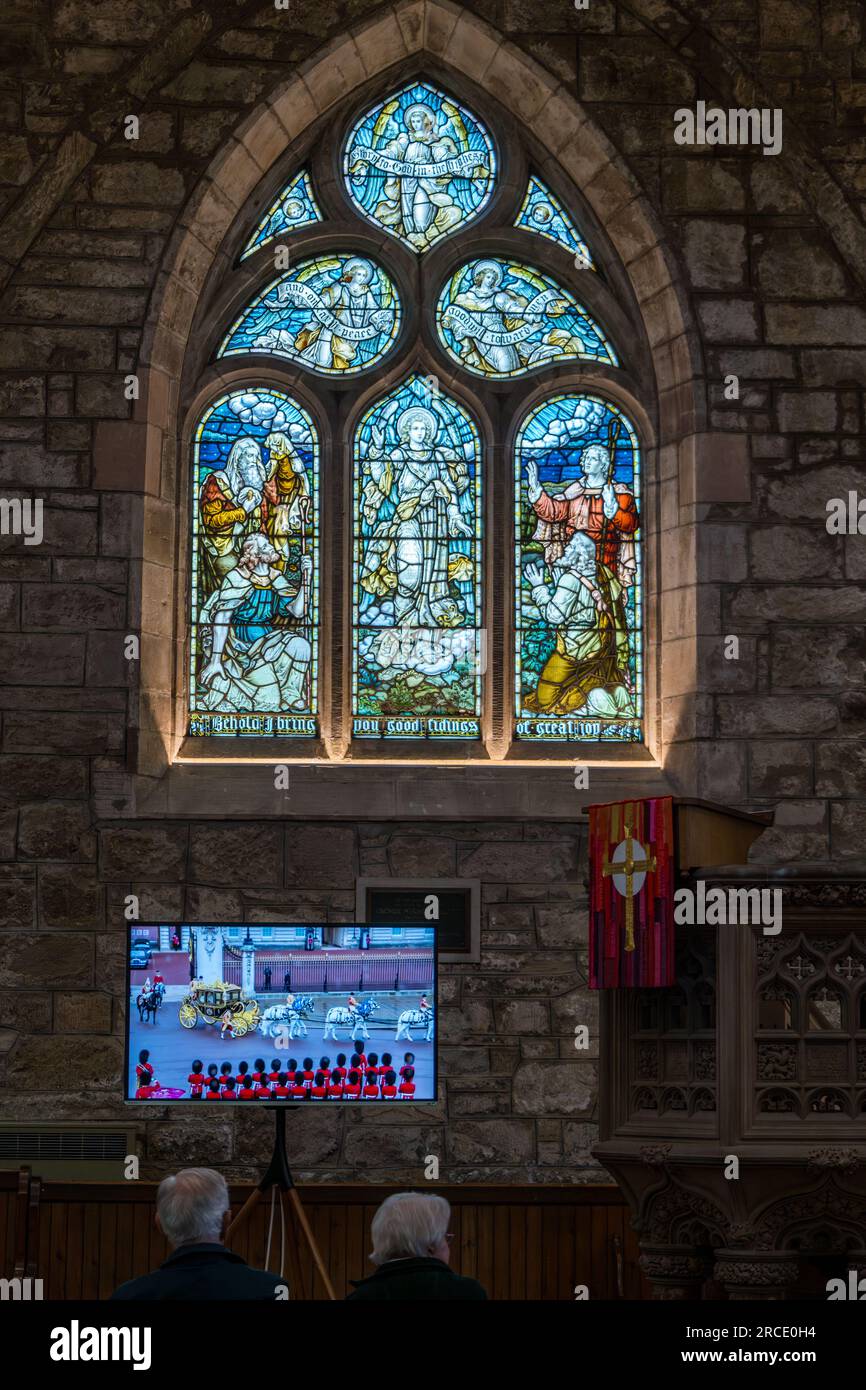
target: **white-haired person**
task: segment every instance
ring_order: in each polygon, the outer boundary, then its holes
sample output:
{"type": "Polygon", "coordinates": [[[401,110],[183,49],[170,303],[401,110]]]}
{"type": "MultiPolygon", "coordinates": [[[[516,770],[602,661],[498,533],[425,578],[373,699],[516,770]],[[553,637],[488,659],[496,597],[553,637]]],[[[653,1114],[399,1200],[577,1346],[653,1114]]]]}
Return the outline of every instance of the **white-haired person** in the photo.
{"type": "Polygon", "coordinates": [[[222,1243],[231,1217],[228,1190],[222,1174],[206,1168],[188,1168],[163,1180],[158,1189],[155,1224],[173,1248],[172,1253],[157,1270],[123,1284],[111,1296],[113,1300],[140,1301],[220,1300],[245,1301],[274,1301],[282,1282],[277,1275],[251,1268],[222,1243]]]}
{"type": "Polygon", "coordinates": [[[347,1297],[347,1301],[483,1300],[488,1296],[477,1280],[457,1275],[449,1268],[451,1235],[448,1230],[450,1219],[450,1204],[439,1195],[417,1192],[407,1192],[389,1196],[374,1215],[371,1229],[373,1248],[370,1258],[377,1271],[365,1280],[351,1281],[355,1289],[347,1297]]]}

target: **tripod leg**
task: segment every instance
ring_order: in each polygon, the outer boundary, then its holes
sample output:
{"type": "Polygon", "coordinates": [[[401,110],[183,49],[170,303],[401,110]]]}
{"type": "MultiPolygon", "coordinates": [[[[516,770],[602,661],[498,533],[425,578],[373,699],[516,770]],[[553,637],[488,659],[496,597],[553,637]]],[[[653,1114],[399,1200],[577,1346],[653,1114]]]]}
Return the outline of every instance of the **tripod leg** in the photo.
{"type": "Polygon", "coordinates": [[[300,1197],[296,1188],[292,1186],[288,1192],[295,1214],[300,1225],[318,1271],[331,1301],[336,1301],[336,1295],[313,1233],[306,1216],[300,1197]]]}
{"type": "Polygon", "coordinates": [[[252,1192],[246,1202],[228,1227],[225,1238],[227,1245],[235,1229],[242,1225],[251,1213],[260,1200],[263,1194],[261,1189],[257,1187],[252,1192]]]}

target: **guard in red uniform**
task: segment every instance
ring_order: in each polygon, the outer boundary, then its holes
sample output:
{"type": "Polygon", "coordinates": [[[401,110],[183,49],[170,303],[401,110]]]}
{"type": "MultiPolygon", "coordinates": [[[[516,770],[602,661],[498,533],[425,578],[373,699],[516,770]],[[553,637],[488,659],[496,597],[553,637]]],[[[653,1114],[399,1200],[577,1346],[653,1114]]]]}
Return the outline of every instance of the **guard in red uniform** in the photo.
{"type": "Polygon", "coordinates": [[[245,1077],[243,1084],[238,1091],[238,1101],[253,1101],[256,1097],[256,1092],[249,1079],[245,1077]]]}
{"type": "Polygon", "coordinates": [[[219,1081],[215,1078],[210,1081],[205,1097],[206,1101],[218,1101],[222,1099],[219,1081]]]}
{"type": "Polygon", "coordinates": [[[365,1078],[365,1083],[362,1094],[364,1098],[376,1099],[379,1098],[379,1088],[377,1082],[377,1073],[373,1071],[368,1071],[365,1078]]]}
{"type": "Polygon", "coordinates": [[[290,1094],[288,1082],[288,1077],[285,1072],[281,1072],[278,1076],[276,1084],[273,1091],[274,1096],[280,1098],[287,1098],[290,1094]]]}
{"type": "Polygon", "coordinates": [[[405,1079],[407,1070],[414,1067],[415,1055],[411,1052],[406,1052],[404,1055],[404,1064],[400,1069],[399,1073],[401,1078],[405,1079]]]}
{"type": "Polygon", "coordinates": [[[400,1098],[411,1098],[415,1095],[414,1074],[414,1068],[410,1066],[401,1069],[403,1080],[399,1087],[399,1094],[400,1098]]]}
{"type": "Polygon", "coordinates": [[[347,1075],[346,1058],[346,1054],[340,1053],[337,1057],[335,1066],[332,1070],[332,1080],[338,1080],[343,1081],[347,1075]]]}
{"type": "Polygon", "coordinates": [[[327,1087],[327,1096],[329,1100],[338,1100],[342,1098],[343,1094],[343,1089],[342,1080],[337,1075],[336,1068],[331,1075],[330,1082],[327,1087]]]}
{"type": "Polygon", "coordinates": [[[327,1089],[326,1079],[324,1074],[321,1070],[316,1073],[313,1084],[309,1091],[310,1100],[322,1100],[326,1099],[327,1089]]]}
{"type": "Polygon", "coordinates": [[[396,1073],[391,1069],[386,1072],[381,1088],[381,1094],[382,1098],[388,1100],[396,1098],[397,1093],[396,1080],[397,1080],[396,1073]]]}
{"type": "Polygon", "coordinates": [[[221,1099],[225,1101],[237,1101],[236,1087],[234,1078],[228,1076],[225,1080],[221,1095],[221,1099]]]}
{"type": "Polygon", "coordinates": [[[149,1062],[149,1050],[144,1049],[139,1052],[138,1063],[136,1067],[136,1076],[139,1087],[143,1084],[148,1084],[150,1079],[153,1075],[153,1067],[149,1062]]]}
{"type": "Polygon", "coordinates": [[[190,1086],[190,1097],[193,1099],[201,1099],[204,1091],[206,1080],[203,1070],[203,1063],[199,1060],[194,1060],[191,1072],[188,1076],[188,1082],[190,1086]]]}
{"type": "Polygon", "coordinates": [[[268,1082],[267,1075],[263,1074],[260,1078],[259,1082],[256,1084],[255,1095],[257,1099],[271,1099],[271,1091],[268,1082]]]}
{"type": "Polygon", "coordinates": [[[343,1088],[344,1099],[355,1100],[360,1097],[361,1089],[361,1079],[360,1072],[353,1069],[349,1073],[343,1088]]]}

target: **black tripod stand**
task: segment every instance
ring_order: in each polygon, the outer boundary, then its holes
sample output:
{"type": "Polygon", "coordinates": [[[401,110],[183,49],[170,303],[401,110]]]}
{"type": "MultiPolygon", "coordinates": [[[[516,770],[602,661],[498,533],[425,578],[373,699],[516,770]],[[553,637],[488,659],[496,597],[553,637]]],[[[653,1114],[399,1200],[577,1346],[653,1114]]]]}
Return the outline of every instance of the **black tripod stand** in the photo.
{"type": "Polygon", "coordinates": [[[297,1105],[289,1107],[277,1104],[265,1106],[273,1111],[275,1120],[275,1139],[273,1153],[268,1167],[263,1177],[230,1225],[226,1234],[226,1244],[230,1242],[231,1236],[247,1219],[267,1192],[277,1191],[283,1221],[285,1212],[284,1198],[287,1193],[294,1214],[330,1300],[336,1301],[335,1292],[305,1212],[289,1166],[286,1147],[285,1113],[287,1108],[298,1109],[297,1105]]]}

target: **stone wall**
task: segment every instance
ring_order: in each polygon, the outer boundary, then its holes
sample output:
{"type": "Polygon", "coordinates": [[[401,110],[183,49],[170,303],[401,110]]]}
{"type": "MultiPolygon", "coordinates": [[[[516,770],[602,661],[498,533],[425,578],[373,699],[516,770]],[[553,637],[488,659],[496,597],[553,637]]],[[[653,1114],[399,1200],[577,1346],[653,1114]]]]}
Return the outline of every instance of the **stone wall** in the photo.
{"type": "MultiPolygon", "coordinates": [[[[118,1117],[124,892],[140,892],[143,915],[262,919],[261,914],[352,917],[354,869],[472,875],[484,881],[484,965],[444,972],[443,1101],[420,1117],[318,1116],[306,1133],[304,1161],[321,1173],[416,1174],[419,1154],[440,1152],[451,1176],[591,1176],[594,1063],[575,1059],[570,1037],[596,1001],[583,990],[580,840],[575,824],[311,825],[97,820],[91,797],[99,782],[128,772],[134,664],[124,661],[122,635],[153,619],[141,610],[140,539],[132,519],[142,487],[130,444],[151,428],[122,396],[122,375],[135,369],[158,267],[178,217],[215,155],[237,156],[231,137],[253,107],[323,44],[386,8],[361,0],[293,0],[288,12],[265,0],[133,0],[6,0],[0,30],[6,65],[0,83],[0,496],[45,498],[45,543],[0,536],[0,1101],[4,1114],[28,1119],[118,1117]],[[141,116],[140,140],[124,141],[120,122],[129,111],[141,116]]],[[[779,808],[757,851],[762,859],[861,862],[866,856],[864,725],[866,563],[863,537],[826,534],[825,503],[863,485],[866,38],[862,6],[844,0],[593,0],[583,13],[565,0],[476,0],[453,13],[483,19],[556,78],[608,139],[658,224],[662,244],[629,268],[638,299],[652,303],[661,257],[675,265],[697,326],[697,351],[706,366],[706,426],[730,441],[730,454],[663,457],[658,504],[671,597],[663,612],[669,706],[660,710],[678,788],[735,805],[779,808]],[[781,106],[786,124],[783,155],[677,147],[672,113],[696,101],[781,106]],[[702,488],[735,457],[748,463],[747,499],[702,488]],[[697,531],[696,584],[676,588],[697,531]],[[740,660],[722,659],[722,637],[739,635],[740,660]],[[726,374],[740,376],[739,400],[724,398],[726,374]]],[[[183,1156],[239,1166],[260,1152],[259,1126],[239,1115],[237,1126],[209,1117],[207,1138],[182,1119],[151,1126],[147,1155],[155,1173],[183,1156]]],[[[631,211],[609,200],[620,239],[628,241],[631,211]]],[[[660,382],[672,372],[668,347],[656,353],[660,382]]]]}

